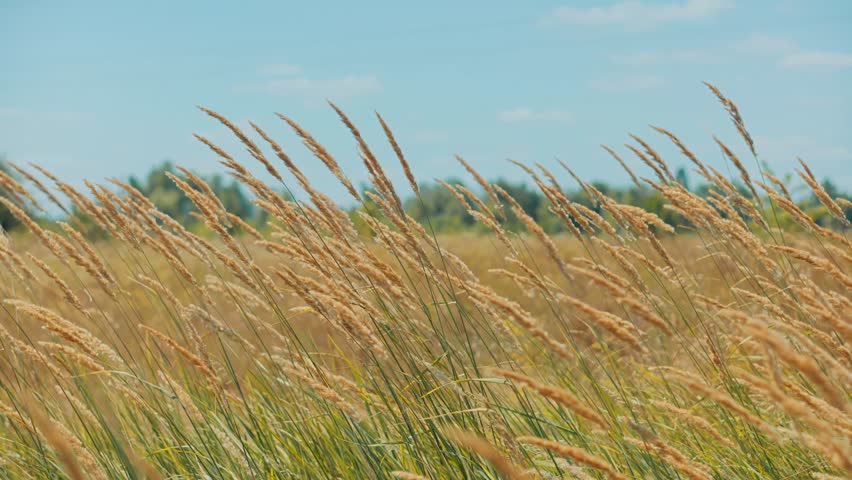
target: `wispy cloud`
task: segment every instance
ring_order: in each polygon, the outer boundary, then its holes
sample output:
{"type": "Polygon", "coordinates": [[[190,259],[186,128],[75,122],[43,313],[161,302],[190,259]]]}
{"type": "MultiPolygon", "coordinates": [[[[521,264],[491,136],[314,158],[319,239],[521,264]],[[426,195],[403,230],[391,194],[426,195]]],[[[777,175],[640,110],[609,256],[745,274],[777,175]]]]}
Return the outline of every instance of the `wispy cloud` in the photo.
{"type": "Polygon", "coordinates": [[[590,83],[591,87],[597,90],[616,92],[643,90],[658,88],[666,84],[663,77],[655,75],[627,75],[620,77],[612,77],[595,80],[590,83]]]}
{"type": "Polygon", "coordinates": [[[277,96],[287,96],[298,97],[310,102],[328,98],[336,100],[372,94],[381,90],[381,84],[377,76],[373,74],[348,74],[341,77],[325,78],[312,78],[305,74],[302,68],[297,65],[285,64],[273,64],[260,67],[259,72],[268,77],[262,81],[240,85],[233,89],[238,93],[260,93],[277,96]]]}
{"type": "Polygon", "coordinates": [[[852,67],[852,54],[848,53],[812,50],[814,51],[804,51],[787,54],[782,57],[779,64],[784,67],[795,68],[818,67],[831,69],[835,69],[852,67]]]}
{"type": "Polygon", "coordinates": [[[612,57],[613,62],[623,65],[634,66],[645,66],[671,64],[706,64],[718,62],[720,59],[705,52],[697,51],[670,51],[668,52],[641,52],[629,54],[617,55],[612,57]]]}
{"type": "Polygon", "coordinates": [[[800,156],[807,161],[828,162],[852,161],[852,152],[848,147],[837,145],[827,145],[811,137],[802,135],[789,135],[785,136],[759,136],[754,139],[764,155],[774,164],[779,163],[792,166],[798,166],[796,158],[800,156]]]}
{"type": "Polygon", "coordinates": [[[26,115],[28,112],[27,110],[17,107],[4,107],[0,106],[0,118],[14,118],[22,115],[26,115]]]}
{"type": "Polygon", "coordinates": [[[781,55],[798,49],[796,43],[785,37],[757,33],[751,35],[740,42],[736,45],[737,49],[746,53],[769,55],[781,55]]]}
{"type": "Polygon", "coordinates": [[[423,130],[415,133],[412,137],[412,141],[419,144],[430,144],[443,143],[449,139],[449,134],[445,132],[441,131],[423,130]]]}
{"type": "Polygon", "coordinates": [[[259,69],[259,73],[266,75],[278,75],[285,76],[302,74],[303,70],[300,65],[281,63],[283,64],[270,64],[262,65],[259,69]]]}
{"type": "Polygon", "coordinates": [[[777,65],[786,68],[817,68],[831,70],[852,67],[852,53],[810,49],[805,49],[789,38],[762,34],[753,34],[739,43],[737,48],[746,53],[776,57],[777,65]]]}
{"type": "Polygon", "coordinates": [[[269,81],[258,86],[260,91],[273,95],[284,96],[296,96],[308,98],[326,97],[340,99],[364,95],[374,93],[380,90],[381,86],[376,75],[347,75],[338,78],[314,79],[303,76],[269,81]]]}
{"type": "Polygon", "coordinates": [[[557,8],[539,22],[544,25],[616,26],[631,29],[644,29],[653,28],[668,23],[699,20],[713,17],[723,11],[733,6],[733,0],[691,0],[675,2],[657,3],[634,0],[624,0],[607,6],[589,7],[585,8],[568,6],[557,8]]]}
{"type": "Polygon", "coordinates": [[[78,122],[91,116],[87,112],[66,111],[51,111],[20,107],[4,106],[0,106],[0,120],[20,122],[21,121],[48,122],[78,122]]]}
{"type": "Polygon", "coordinates": [[[507,123],[527,122],[536,121],[565,122],[572,119],[571,113],[563,110],[547,110],[537,111],[527,107],[520,107],[509,110],[498,112],[497,119],[502,122],[507,123]]]}

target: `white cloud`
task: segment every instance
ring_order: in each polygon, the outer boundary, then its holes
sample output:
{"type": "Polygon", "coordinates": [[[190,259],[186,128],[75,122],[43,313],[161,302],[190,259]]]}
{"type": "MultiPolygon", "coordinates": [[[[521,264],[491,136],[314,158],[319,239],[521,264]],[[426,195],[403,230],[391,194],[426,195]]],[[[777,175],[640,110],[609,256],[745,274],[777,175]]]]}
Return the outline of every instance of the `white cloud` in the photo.
{"type": "Polygon", "coordinates": [[[71,111],[49,111],[18,107],[10,107],[0,106],[0,120],[18,122],[26,121],[41,122],[79,122],[91,116],[88,113],[71,111]]]}
{"type": "Polygon", "coordinates": [[[783,172],[798,168],[798,163],[795,159],[800,156],[809,162],[819,163],[823,165],[830,163],[839,164],[837,163],[852,161],[852,151],[845,146],[827,144],[812,137],[801,135],[789,135],[785,136],[759,136],[754,139],[762,158],[766,158],[769,164],[779,168],[783,172]]]}
{"type": "Polygon", "coordinates": [[[292,74],[282,75],[262,82],[244,85],[236,87],[235,91],[242,93],[262,93],[270,95],[299,97],[307,101],[314,101],[326,98],[336,100],[372,94],[381,90],[381,84],[376,75],[370,74],[357,75],[351,74],[336,78],[330,78],[320,79],[312,78],[291,69],[292,74]]]}
{"type": "Polygon", "coordinates": [[[287,76],[302,74],[303,70],[301,66],[293,64],[267,64],[259,67],[259,72],[264,75],[287,76]]]}
{"type": "Polygon", "coordinates": [[[757,136],[755,140],[759,148],[779,152],[785,151],[792,156],[801,155],[801,150],[812,146],[817,143],[813,138],[802,135],[789,135],[785,136],[757,136]]]}
{"type": "Polygon", "coordinates": [[[284,96],[292,95],[308,97],[325,96],[323,97],[345,98],[373,93],[380,89],[379,81],[375,75],[346,75],[340,78],[324,79],[312,79],[303,76],[267,82],[263,88],[267,93],[284,96]]]}
{"type": "Polygon", "coordinates": [[[30,113],[26,110],[21,108],[15,107],[0,107],[0,118],[14,118],[19,117],[30,113]]]}
{"type": "Polygon", "coordinates": [[[802,158],[809,164],[820,180],[828,179],[842,190],[847,190],[852,187],[852,176],[846,167],[852,160],[852,144],[843,144],[843,139],[827,138],[797,134],[756,135],[754,139],[761,160],[771,167],[774,173],[780,177],[793,173],[796,168],[802,170],[797,158],[802,158]]]}
{"type": "Polygon", "coordinates": [[[788,38],[771,35],[757,33],[751,35],[739,43],[736,47],[741,51],[748,53],[768,55],[782,55],[798,49],[797,44],[788,38]]]}
{"type": "Polygon", "coordinates": [[[794,14],[797,9],[797,0],[779,0],[775,6],[775,10],[779,13],[786,15],[794,14]]]}
{"type": "Polygon", "coordinates": [[[780,59],[779,64],[784,67],[797,68],[818,67],[831,69],[852,67],[852,54],[848,53],[821,51],[803,51],[792,53],[785,55],[780,59]]]}
{"type": "Polygon", "coordinates": [[[804,49],[795,42],[787,38],[762,34],[753,34],[738,44],[738,48],[742,51],[748,53],[777,57],[777,65],[786,68],[805,68],[836,69],[852,67],[852,53],[820,50],[812,50],[804,49]]]}
{"type": "Polygon", "coordinates": [[[449,134],[445,132],[441,131],[431,131],[426,130],[417,132],[412,136],[412,140],[416,143],[423,144],[432,144],[446,142],[449,138],[449,134]]]}
{"type": "Polygon", "coordinates": [[[852,161],[852,151],[846,147],[838,146],[827,146],[823,148],[820,152],[826,159],[840,161],[852,161]]]}
{"type": "Polygon", "coordinates": [[[607,6],[582,8],[566,6],[557,8],[540,22],[545,25],[617,26],[633,29],[645,29],[655,27],[667,23],[698,20],[713,17],[722,11],[733,6],[733,0],[688,0],[680,2],[656,3],[634,0],[624,0],[607,6]]]}
{"type": "Polygon", "coordinates": [[[719,59],[704,52],[696,51],[672,51],[668,52],[641,52],[630,54],[612,56],[612,59],[615,63],[632,66],[644,66],[666,64],[704,64],[717,62],[719,59]]]}
{"type": "Polygon", "coordinates": [[[559,110],[552,110],[536,111],[527,107],[520,107],[509,110],[502,111],[497,114],[497,119],[502,122],[507,123],[538,121],[543,121],[562,122],[571,120],[572,116],[570,112],[559,110]]]}
{"type": "Polygon", "coordinates": [[[649,89],[658,88],[666,84],[664,77],[653,75],[629,75],[621,77],[613,77],[595,80],[591,82],[591,87],[597,90],[616,92],[623,91],[645,90],[649,89]]]}

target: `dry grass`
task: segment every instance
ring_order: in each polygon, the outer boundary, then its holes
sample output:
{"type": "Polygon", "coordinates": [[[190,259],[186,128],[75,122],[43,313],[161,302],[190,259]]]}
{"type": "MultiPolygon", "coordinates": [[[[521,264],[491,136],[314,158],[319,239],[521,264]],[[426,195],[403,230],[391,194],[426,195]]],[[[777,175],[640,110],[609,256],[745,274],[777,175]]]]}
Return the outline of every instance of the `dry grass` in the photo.
{"type": "MultiPolygon", "coordinates": [[[[194,234],[156,211],[146,198],[120,182],[126,197],[89,183],[96,202],[39,168],[71,202],[113,238],[87,244],[83,225],[34,221],[24,211],[35,209],[27,189],[9,175],[2,178],[7,204],[29,232],[0,237],[0,478],[646,478],[743,479],[841,478],[852,474],[852,387],[850,245],[845,233],[816,225],[781,192],[750,177],[731,146],[716,139],[745,186],[744,194],[714,168],[704,164],[668,130],[656,128],[683,152],[713,187],[712,197],[700,198],[678,184],[658,152],[637,136],[634,152],[658,177],[651,184],[696,230],[673,236],[655,215],[616,202],[581,182],[598,208],[584,210],[566,198],[551,171],[523,167],[573,234],[550,238],[503,192],[458,158],[482,185],[488,200],[472,200],[470,207],[495,235],[438,237],[401,211],[400,196],[356,127],[333,105],[353,135],[375,188],[361,216],[373,234],[358,235],[350,217],[314,187],[273,139],[252,123],[273,157],[221,114],[202,109],[237,135],[251,158],[282,183],[275,158],[295,177],[310,201],[289,202],[218,146],[200,138],[274,219],[269,232],[232,236],[229,227],[237,223],[197,176],[174,177],[196,206],[215,240],[194,234]],[[775,216],[786,211],[808,230],[804,233],[783,232],[775,216]],[[529,232],[509,233],[501,225],[512,210],[529,232]],[[759,198],[754,183],[769,194],[759,198]]],[[[280,116],[356,198],[365,202],[329,151],[293,120],[280,116]]],[[[735,104],[713,87],[752,156],[756,150],[735,104]]],[[[804,164],[802,177],[833,215],[849,200],[830,198],[804,164]]],[[[416,181],[388,125],[379,119],[415,194],[416,181]]],[[[30,183],[39,181],[27,169],[16,168],[30,183]]],[[[459,201],[472,197],[466,190],[452,190],[459,201]]]]}

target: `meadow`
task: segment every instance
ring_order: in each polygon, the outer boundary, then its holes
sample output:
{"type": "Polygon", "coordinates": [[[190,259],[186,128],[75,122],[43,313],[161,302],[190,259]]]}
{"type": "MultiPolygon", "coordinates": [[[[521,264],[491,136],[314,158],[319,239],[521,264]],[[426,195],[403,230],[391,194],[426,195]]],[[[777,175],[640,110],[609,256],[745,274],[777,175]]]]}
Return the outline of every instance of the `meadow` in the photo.
{"type": "Polygon", "coordinates": [[[361,206],[357,223],[305,176],[289,155],[260,125],[243,130],[213,110],[203,110],[234,133],[245,150],[229,153],[203,136],[197,137],[271,218],[263,233],[226,210],[205,181],[186,169],[171,179],[189,197],[210,235],[197,234],[163,213],[133,185],[115,179],[82,192],[38,166],[17,167],[15,176],[3,174],[0,201],[23,226],[0,238],[0,479],[328,478],[333,479],[837,479],[852,476],[852,352],[852,246],[848,238],[850,200],[829,196],[803,161],[797,173],[838,227],[827,228],[798,207],[786,184],[764,168],[754,177],[744,165],[758,161],[757,149],[735,104],[709,84],[738,133],[731,141],[716,139],[728,165],[715,168],[701,161],[673,132],[658,127],[654,141],[672,142],[711,188],[705,197],[684,188],[650,142],[636,136],[635,166],[616,156],[635,182],[657,190],[688,227],[676,230],[653,213],[615,201],[562,166],[518,165],[567,228],[550,236],[506,192],[460,159],[482,193],[446,183],[445,187],[489,233],[437,234],[428,221],[417,222],[404,211],[401,198],[421,188],[390,128],[378,117],[408,181],[394,186],[356,126],[332,105],[353,136],[372,184],[369,192],[358,191],[330,152],[295,121],[279,114],[361,206]],[[64,220],[43,220],[41,197],[58,209],[83,213],[64,220]],[[279,194],[287,176],[306,196],[294,202],[279,194]],[[563,192],[578,184],[596,208],[571,201],[563,192]],[[244,166],[258,161],[277,183],[265,184],[244,166]],[[521,231],[503,228],[509,218],[525,226],[521,231]]]}

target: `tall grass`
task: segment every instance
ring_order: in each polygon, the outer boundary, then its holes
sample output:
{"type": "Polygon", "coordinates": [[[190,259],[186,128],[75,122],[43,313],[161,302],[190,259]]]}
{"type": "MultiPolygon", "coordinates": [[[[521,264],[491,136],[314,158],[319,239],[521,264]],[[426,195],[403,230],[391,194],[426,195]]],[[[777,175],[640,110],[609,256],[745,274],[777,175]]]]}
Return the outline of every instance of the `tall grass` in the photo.
{"type": "MultiPolygon", "coordinates": [[[[614,201],[575,177],[597,207],[593,210],[567,200],[559,176],[540,165],[520,165],[573,234],[550,238],[511,197],[459,159],[481,185],[488,201],[446,185],[494,235],[483,237],[440,237],[405,214],[399,194],[356,126],[333,107],[354,138],[374,188],[362,197],[323,144],[291,119],[279,115],[364,208],[362,218],[372,235],[357,234],[351,218],[311,183],[280,145],[256,124],[252,137],[214,111],[202,109],[234,133],[246,149],[239,156],[260,162],[278,183],[267,186],[230,153],[198,135],[273,219],[270,233],[264,235],[227,213],[207,185],[188,171],[172,179],[190,198],[216,239],[195,235],[158,211],[149,199],[118,179],[80,192],[38,167],[60,193],[112,238],[89,244],[85,224],[36,221],[28,216],[37,200],[11,176],[3,177],[4,203],[30,232],[0,236],[0,348],[0,478],[472,478],[746,479],[841,478],[852,474],[852,414],[850,410],[852,315],[852,249],[845,230],[827,230],[799,209],[770,172],[752,179],[731,145],[716,140],[739,178],[736,182],[699,160],[673,133],[658,127],[664,141],[673,141],[712,187],[710,196],[700,198],[678,183],[658,152],[638,136],[632,152],[656,176],[652,181],[630,171],[632,178],[658,190],[695,231],[677,236],[656,215],[614,201]],[[283,171],[309,198],[303,202],[285,201],[278,192],[288,188],[283,171]],[[528,229],[514,234],[501,226],[512,215],[528,229]],[[798,221],[799,231],[779,229],[781,217],[798,221]]],[[[804,163],[800,174],[829,211],[848,226],[841,207],[849,200],[830,198],[804,163]]],[[[756,149],[735,104],[711,85],[755,161],[756,149]]],[[[390,128],[378,118],[416,196],[418,185],[390,128]]],[[[54,202],[61,200],[40,183],[33,183],[54,202]]]]}

